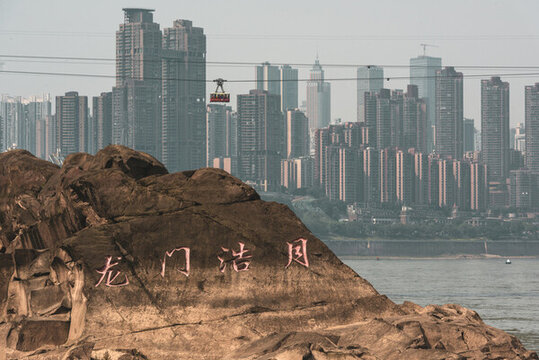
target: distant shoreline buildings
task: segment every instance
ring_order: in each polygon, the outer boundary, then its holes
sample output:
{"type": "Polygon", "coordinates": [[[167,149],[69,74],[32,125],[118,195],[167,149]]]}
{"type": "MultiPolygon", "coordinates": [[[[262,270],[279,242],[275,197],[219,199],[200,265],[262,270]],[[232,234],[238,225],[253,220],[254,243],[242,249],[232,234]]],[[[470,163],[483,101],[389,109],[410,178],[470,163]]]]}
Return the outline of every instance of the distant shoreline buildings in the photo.
{"type": "Polygon", "coordinates": [[[172,172],[209,166],[222,168],[261,191],[323,194],[327,199],[361,207],[383,208],[397,206],[452,210],[458,212],[480,213],[495,209],[539,210],[539,83],[525,87],[525,122],[510,130],[509,83],[496,76],[481,81],[481,133],[476,129],[474,120],[464,117],[464,74],[449,66],[442,67],[442,59],[424,54],[410,59],[410,82],[405,90],[384,88],[384,68],[375,65],[361,66],[356,69],[356,119],[331,122],[331,85],[317,56],[305,82],[306,99],[299,99],[299,70],[290,65],[264,62],[254,66],[254,86],[247,94],[237,94],[236,110],[227,104],[206,103],[206,36],[203,28],[194,26],[191,20],[178,19],[168,28],[161,29],[150,9],[125,8],[123,22],[116,33],[116,80],[114,86],[91,98],[72,90],[55,97],[55,107],[49,95],[30,99],[2,96],[0,103],[0,151],[23,147],[42,158],[58,162],[70,153],[84,151],[92,154],[109,144],[122,144],[155,156],[172,172]]]}

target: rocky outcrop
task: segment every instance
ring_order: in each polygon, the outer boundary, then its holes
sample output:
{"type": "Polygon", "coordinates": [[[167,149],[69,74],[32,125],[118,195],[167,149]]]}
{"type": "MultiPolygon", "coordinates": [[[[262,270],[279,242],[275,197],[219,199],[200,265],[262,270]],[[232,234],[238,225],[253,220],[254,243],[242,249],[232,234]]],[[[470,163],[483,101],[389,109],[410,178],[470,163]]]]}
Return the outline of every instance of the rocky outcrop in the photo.
{"type": "Polygon", "coordinates": [[[537,359],[537,355],[525,349],[516,338],[484,324],[476,313],[455,305],[420,307],[411,303],[395,304],[346,266],[284,205],[262,201],[252,188],[221,170],[209,168],[171,174],[154,158],[121,146],[109,146],[95,155],[79,154],[68,156],[62,168],[34,158],[27,152],[18,150],[0,154],[0,312],[0,349],[5,349],[8,358],[73,359],[105,358],[122,359],[398,359],[479,359],[492,358],[537,359]]]}

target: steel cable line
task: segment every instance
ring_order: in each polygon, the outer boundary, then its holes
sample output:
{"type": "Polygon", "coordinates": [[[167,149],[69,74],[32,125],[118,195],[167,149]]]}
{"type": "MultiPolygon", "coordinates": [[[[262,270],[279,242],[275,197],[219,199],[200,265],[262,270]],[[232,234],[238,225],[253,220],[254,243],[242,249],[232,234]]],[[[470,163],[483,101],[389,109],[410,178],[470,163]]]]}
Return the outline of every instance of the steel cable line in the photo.
{"type": "MultiPolygon", "coordinates": [[[[29,71],[4,70],[0,70],[0,73],[9,74],[41,75],[46,76],[61,76],[78,77],[101,78],[108,78],[115,79],[120,78],[124,80],[139,80],[172,81],[201,82],[211,83],[215,81],[206,79],[206,80],[182,78],[145,77],[142,79],[119,77],[115,75],[100,74],[78,73],[51,72],[29,71]]],[[[532,77],[539,76],[539,72],[535,72],[533,73],[516,73],[494,74],[472,74],[462,75],[463,78],[476,78],[497,76],[506,78],[517,77],[532,77]]],[[[389,76],[387,77],[373,77],[367,78],[355,77],[333,78],[327,78],[323,81],[351,81],[380,79],[388,81],[395,80],[405,80],[413,78],[409,76],[389,76]]],[[[269,79],[264,81],[273,82],[288,81],[307,82],[311,81],[315,82],[318,80],[304,79],[269,79]]],[[[227,83],[256,83],[257,79],[227,79],[227,83]]],[[[436,76],[415,76],[414,79],[423,79],[436,78],[436,76]]]]}
{"type": "MultiPolygon", "coordinates": [[[[276,40],[325,40],[329,41],[334,40],[365,41],[379,40],[383,41],[390,40],[408,41],[429,40],[452,41],[475,40],[538,40],[539,36],[531,34],[527,34],[471,35],[467,34],[461,35],[423,35],[419,34],[413,35],[342,35],[300,34],[210,34],[205,34],[207,38],[214,39],[261,40],[265,39],[276,40]]],[[[62,31],[40,31],[18,30],[1,30],[0,35],[11,36],[15,35],[49,37],[71,37],[78,36],[101,37],[114,37],[116,33],[110,32],[84,32],[62,31]]]]}
{"type": "MultiPolygon", "coordinates": [[[[116,62],[117,58],[83,57],[49,56],[35,55],[26,55],[0,54],[0,58],[31,59],[58,60],[94,61],[107,62],[116,62]]],[[[400,64],[338,64],[326,63],[328,64],[321,64],[325,67],[350,67],[354,68],[361,67],[370,67],[374,66],[386,68],[430,68],[435,66],[400,64]]],[[[465,65],[450,65],[456,68],[463,69],[483,69],[487,70],[496,69],[516,69],[520,70],[533,69],[539,69],[538,65],[465,65]]],[[[208,61],[202,62],[198,61],[189,61],[190,64],[223,65],[263,65],[267,62],[239,61],[208,61]]],[[[313,63],[303,63],[271,62],[270,65],[279,65],[302,66],[312,67],[313,63]]],[[[160,59],[130,59],[130,61],[159,62],[164,61],[160,59]]]]}

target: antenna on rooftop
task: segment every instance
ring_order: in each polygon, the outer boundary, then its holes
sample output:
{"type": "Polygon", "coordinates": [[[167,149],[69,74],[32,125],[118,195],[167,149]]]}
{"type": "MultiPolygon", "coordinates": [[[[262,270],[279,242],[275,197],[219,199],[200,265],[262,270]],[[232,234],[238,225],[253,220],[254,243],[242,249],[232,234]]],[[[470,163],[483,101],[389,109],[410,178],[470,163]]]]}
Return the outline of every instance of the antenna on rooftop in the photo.
{"type": "Polygon", "coordinates": [[[422,43],[421,42],[420,46],[423,47],[423,56],[426,56],[426,48],[429,47],[438,47],[437,45],[422,43]]]}

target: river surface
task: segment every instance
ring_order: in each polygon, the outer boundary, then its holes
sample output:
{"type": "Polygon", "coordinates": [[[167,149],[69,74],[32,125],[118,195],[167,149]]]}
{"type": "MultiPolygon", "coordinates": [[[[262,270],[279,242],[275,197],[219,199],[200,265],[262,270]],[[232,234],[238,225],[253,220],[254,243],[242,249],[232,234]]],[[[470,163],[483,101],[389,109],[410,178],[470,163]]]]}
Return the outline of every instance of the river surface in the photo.
{"type": "Polygon", "coordinates": [[[505,265],[505,259],[384,259],[376,260],[364,259],[343,261],[373,285],[378,291],[397,303],[408,300],[420,305],[456,303],[476,311],[487,324],[501,329],[518,337],[527,349],[539,352],[539,259],[512,259],[512,265],[505,265]]]}

